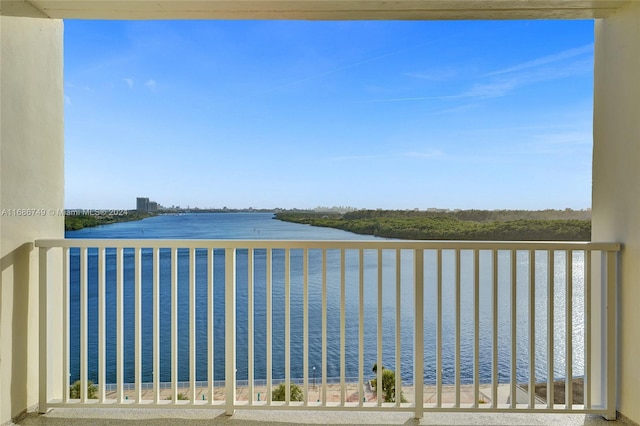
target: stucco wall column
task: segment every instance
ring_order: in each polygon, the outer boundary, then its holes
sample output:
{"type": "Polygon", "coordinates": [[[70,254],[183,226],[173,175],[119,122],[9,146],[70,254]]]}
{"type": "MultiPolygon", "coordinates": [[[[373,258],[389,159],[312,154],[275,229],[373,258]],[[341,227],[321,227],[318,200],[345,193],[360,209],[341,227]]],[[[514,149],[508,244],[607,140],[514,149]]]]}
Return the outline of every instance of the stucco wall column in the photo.
{"type": "Polygon", "coordinates": [[[594,127],[593,176],[593,219],[592,240],[597,241],[614,241],[623,243],[620,265],[619,328],[619,346],[618,381],[619,389],[618,410],[630,419],[640,423],[640,338],[640,124],[640,2],[636,2],[595,23],[594,127]]]}
{"type": "MultiPolygon", "coordinates": [[[[27,409],[34,408],[38,401],[39,342],[38,337],[38,253],[33,247],[34,240],[41,238],[62,238],[64,234],[63,216],[57,213],[64,207],[63,78],[63,24],[61,20],[40,19],[0,16],[0,211],[0,254],[1,260],[0,283],[0,424],[4,424],[27,409]],[[30,215],[27,209],[38,209],[38,213],[30,215]]],[[[54,305],[60,306],[60,280],[53,281],[54,305]]],[[[60,339],[52,339],[51,353],[60,353],[60,339]]],[[[59,321],[53,321],[50,325],[55,332],[59,326],[59,321]]],[[[56,387],[61,391],[60,377],[56,387]]]]}

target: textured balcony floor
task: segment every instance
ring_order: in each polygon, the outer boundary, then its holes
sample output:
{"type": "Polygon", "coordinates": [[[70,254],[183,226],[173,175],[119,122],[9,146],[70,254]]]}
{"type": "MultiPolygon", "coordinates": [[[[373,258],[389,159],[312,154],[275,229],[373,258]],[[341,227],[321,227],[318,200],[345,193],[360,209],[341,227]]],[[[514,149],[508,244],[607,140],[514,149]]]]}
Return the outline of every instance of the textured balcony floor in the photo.
{"type": "Polygon", "coordinates": [[[427,413],[423,419],[415,421],[410,413],[353,412],[287,411],[277,411],[237,410],[234,416],[226,416],[222,410],[178,409],[53,409],[46,415],[31,414],[17,424],[26,426],[99,425],[170,425],[189,426],[211,424],[252,425],[299,425],[303,424],[316,425],[322,424],[335,425],[369,424],[382,425],[574,425],[606,426],[634,424],[623,420],[607,421],[600,416],[579,414],[527,414],[483,413],[427,413]]]}

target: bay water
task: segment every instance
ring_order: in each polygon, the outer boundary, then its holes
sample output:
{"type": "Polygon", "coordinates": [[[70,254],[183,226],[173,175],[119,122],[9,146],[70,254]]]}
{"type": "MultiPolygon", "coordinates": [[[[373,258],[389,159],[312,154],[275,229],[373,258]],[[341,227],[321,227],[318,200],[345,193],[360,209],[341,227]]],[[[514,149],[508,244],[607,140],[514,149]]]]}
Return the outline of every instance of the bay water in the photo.
{"type": "MultiPolygon", "coordinates": [[[[195,213],[178,215],[166,215],[68,232],[65,238],[122,239],[374,240],[378,238],[331,229],[278,221],[270,213],[195,213]]],[[[345,254],[345,369],[347,377],[357,378],[361,367],[367,379],[375,377],[371,369],[377,359],[378,253],[365,249],[363,268],[364,289],[363,314],[364,364],[359,366],[359,252],[348,249],[345,254]]],[[[507,251],[498,253],[498,282],[497,331],[493,326],[492,293],[492,253],[481,250],[479,257],[479,376],[482,383],[491,382],[492,339],[495,332],[498,340],[498,377],[500,382],[510,382],[511,348],[511,254],[507,251]]],[[[382,258],[382,356],[384,368],[398,369],[404,383],[413,383],[413,251],[403,249],[400,254],[400,361],[396,362],[396,250],[384,250],[382,258]]],[[[266,378],[266,343],[270,336],[273,348],[272,373],[274,380],[285,378],[285,357],[284,250],[273,250],[272,334],[266,334],[266,250],[256,249],[254,255],[254,375],[257,380],[266,378]]],[[[176,321],[178,329],[178,381],[189,381],[189,250],[178,250],[178,318],[171,317],[171,250],[160,249],[160,381],[171,381],[171,328],[176,321]]],[[[442,255],[442,375],[444,384],[455,381],[456,326],[455,252],[446,250],[442,255]]],[[[473,314],[474,268],[472,251],[462,251],[460,257],[461,274],[460,287],[460,375],[462,383],[471,383],[473,378],[474,319],[473,314]]],[[[328,377],[340,377],[340,343],[341,275],[339,250],[327,250],[327,329],[326,368],[328,377]]],[[[320,381],[323,364],[322,349],[322,254],[319,249],[308,252],[309,277],[309,379],[320,381]]],[[[516,254],[516,379],[526,383],[529,373],[528,299],[529,277],[529,252],[516,254]]],[[[291,378],[303,378],[303,250],[292,250],[290,260],[291,378]]],[[[547,378],[547,311],[548,307],[547,252],[536,252],[535,257],[535,369],[537,382],[547,378]]],[[[436,303],[437,267],[435,251],[425,251],[424,331],[425,383],[435,383],[437,323],[436,303]]],[[[206,250],[196,250],[196,381],[206,381],[209,344],[207,335],[208,271],[206,250]]],[[[238,380],[246,380],[248,372],[248,347],[247,250],[239,249],[236,260],[236,364],[238,380]]],[[[142,380],[151,383],[153,370],[153,254],[151,249],[142,249],[142,380]]],[[[224,380],[225,358],[224,250],[214,250],[213,286],[214,310],[214,380],[224,380]]],[[[124,382],[134,382],[135,266],[133,248],[124,250],[124,382]]],[[[566,254],[558,251],[555,255],[554,328],[554,378],[564,377],[566,320],[565,309],[566,254]]],[[[116,249],[106,249],[106,382],[116,382],[116,249]]],[[[88,249],[88,371],[90,380],[97,381],[98,361],[98,249],[88,249]]],[[[79,248],[70,250],[70,383],[79,378],[80,334],[79,248]]],[[[581,376],[583,367],[583,257],[581,253],[573,253],[573,328],[573,376],[581,376]]]]}

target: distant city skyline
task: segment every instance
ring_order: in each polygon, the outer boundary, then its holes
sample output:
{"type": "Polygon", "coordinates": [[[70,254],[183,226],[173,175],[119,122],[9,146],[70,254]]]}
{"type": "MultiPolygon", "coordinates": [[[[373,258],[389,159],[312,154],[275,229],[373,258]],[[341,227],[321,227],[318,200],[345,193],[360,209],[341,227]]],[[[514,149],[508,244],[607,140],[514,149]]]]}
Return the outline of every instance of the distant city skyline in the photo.
{"type": "Polygon", "coordinates": [[[134,208],[132,200],[144,193],[163,205],[268,209],[342,205],[371,209],[588,209],[591,205],[593,21],[392,22],[206,21],[65,21],[65,208],[134,208]]]}
{"type": "MultiPolygon", "coordinates": [[[[194,206],[188,205],[184,206],[172,204],[170,205],[164,205],[158,202],[152,201],[147,197],[136,197],[135,207],[127,210],[136,210],[140,212],[160,212],[183,211],[191,210],[196,211],[201,210],[208,211],[212,210],[219,211],[271,211],[290,210],[344,213],[352,211],[365,210],[388,210],[378,207],[378,208],[346,206],[317,206],[313,207],[303,206],[297,206],[285,208],[281,207],[261,208],[250,206],[216,206],[212,205],[198,206],[194,206]]],[[[421,211],[434,213],[441,212],[454,212],[463,210],[464,209],[435,207],[419,208],[414,208],[388,209],[392,210],[421,211]]],[[[551,209],[556,210],[591,211],[590,206],[589,208],[577,209],[568,208],[562,209],[551,209]]],[[[530,210],[550,210],[548,209],[540,208],[530,210]]],[[[503,209],[482,209],[485,210],[505,210],[503,209]]]]}

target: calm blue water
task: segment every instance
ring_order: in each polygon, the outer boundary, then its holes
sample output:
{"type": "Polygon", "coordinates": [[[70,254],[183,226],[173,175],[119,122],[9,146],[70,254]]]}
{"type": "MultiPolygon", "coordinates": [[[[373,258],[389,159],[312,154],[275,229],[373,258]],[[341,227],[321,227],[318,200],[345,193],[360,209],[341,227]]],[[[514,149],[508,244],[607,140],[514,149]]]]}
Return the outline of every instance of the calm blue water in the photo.
{"type": "MultiPolygon", "coordinates": [[[[67,238],[210,239],[370,240],[375,238],[327,228],[319,228],[273,220],[271,214],[247,213],[219,213],[153,217],[141,221],[121,223],[65,233],[67,238]]],[[[338,377],[340,372],[340,253],[330,250],[327,255],[327,377],[338,377]]],[[[443,259],[443,382],[452,384],[455,379],[455,253],[444,251],[443,259]]],[[[357,251],[346,251],[346,354],[345,365],[347,377],[358,377],[358,353],[359,261],[357,251]]],[[[473,257],[471,252],[461,252],[461,380],[470,384],[473,376],[473,257]]],[[[401,253],[401,374],[404,382],[413,382],[413,252],[401,253]]],[[[321,252],[311,250],[309,256],[309,378],[320,377],[322,369],[321,322],[321,252]]],[[[365,376],[372,376],[371,367],[377,359],[377,253],[365,250],[364,269],[364,368],[365,376]]],[[[291,377],[303,377],[303,303],[302,250],[292,250],[291,255],[291,377]]],[[[510,265],[509,252],[498,255],[499,282],[498,301],[498,361],[500,382],[510,380],[510,265]]],[[[483,383],[491,381],[492,324],[491,301],[491,257],[489,252],[480,252],[480,378],[483,383]]],[[[273,341],[273,378],[277,379],[285,376],[284,251],[273,251],[273,341]]],[[[256,250],[254,302],[255,379],[266,379],[266,250],[256,250]]],[[[395,369],[396,290],[395,251],[387,251],[383,257],[383,365],[395,369]]],[[[436,376],[436,263],[435,252],[425,252],[425,383],[434,383],[436,376]]],[[[187,249],[178,252],[178,380],[189,380],[189,255],[187,249]]],[[[171,381],[171,254],[169,250],[160,250],[160,337],[161,381],[171,381]]],[[[197,380],[207,381],[207,252],[199,249],[196,254],[196,340],[197,380]]],[[[526,297],[528,285],[528,253],[522,251],[517,258],[517,373],[518,381],[528,381],[528,302],[526,297]]],[[[237,376],[239,380],[247,379],[247,250],[239,250],[237,258],[236,320],[237,376]]],[[[536,263],[536,379],[545,380],[547,373],[547,331],[546,254],[539,253],[536,263]]],[[[143,248],[142,275],[142,381],[152,382],[153,345],[152,340],[152,252],[143,248]]],[[[132,249],[124,249],[124,348],[125,382],[134,382],[134,266],[132,249]]],[[[215,380],[224,380],[224,292],[224,250],[215,250],[214,257],[214,349],[215,380]]],[[[106,249],[106,299],[107,383],[115,383],[116,333],[115,249],[106,249]]],[[[88,313],[89,379],[97,381],[98,340],[97,335],[97,249],[89,250],[88,313]]],[[[564,259],[562,253],[556,253],[555,330],[555,377],[564,377],[564,259]]],[[[79,252],[71,249],[71,383],[79,378],[79,252]]],[[[582,374],[582,314],[581,257],[574,254],[574,375],[582,374]]]]}

